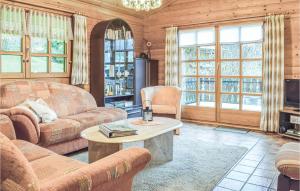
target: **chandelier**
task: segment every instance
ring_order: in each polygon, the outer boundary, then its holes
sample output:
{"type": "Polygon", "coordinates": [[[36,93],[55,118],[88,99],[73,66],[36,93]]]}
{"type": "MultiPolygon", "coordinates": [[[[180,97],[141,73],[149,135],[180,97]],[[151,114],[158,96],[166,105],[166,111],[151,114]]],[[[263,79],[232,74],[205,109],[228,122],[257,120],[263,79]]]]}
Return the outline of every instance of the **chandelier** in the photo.
{"type": "Polygon", "coordinates": [[[123,6],[127,8],[135,9],[137,11],[147,11],[158,8],[161,6],[161,0],[123,0],[123,6]]]}

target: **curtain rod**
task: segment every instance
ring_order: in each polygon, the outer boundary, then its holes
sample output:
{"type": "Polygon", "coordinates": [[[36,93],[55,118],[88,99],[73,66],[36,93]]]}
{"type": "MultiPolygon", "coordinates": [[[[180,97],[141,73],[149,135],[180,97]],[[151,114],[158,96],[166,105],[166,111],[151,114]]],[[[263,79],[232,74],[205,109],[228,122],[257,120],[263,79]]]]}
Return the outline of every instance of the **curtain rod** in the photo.
{"type": "Polygon", "coordinates": [[[72,11],[64,9],[54,8],[49,7],[45,6],[32,4],[25,2],[21,2],[17,0],[12,0],[8,1],[4,1],[4,4],[6,4],[20,7],[25,8],[23,7],[21,6],[23,5],[28,6],[30,7],[26,7],[25,9],[27,8],[35,10],[37,10],[41,11],[41,9],[46,9],[46,11],[51,12],[58,14],[64,15],[62,13],[58,13],[56,12],[61,12],[73,15],[74,14],[79,14],[77,15],[87,16],[85,15],[84,15],[81,12],[77,11],[72,11]]]}
{"type": "MultiPolygon", "coordinates": [[[[233,21],[256,19],[263,18],[266,16],[271,15],[275,15],[282,14],[287,15],[291,14],[290,12],[286,12],[284,13],[269,13],[261,15],[253,16],[243,17],[228,19],[223,19],[211,21],[197,22],[196,23],[184,24],[175,25],[165,26],[161,27],[161,29],[165,29],[170,27],[174,27],[183,28],[187,27],[187,28],[200,25],[209,24],[214,24],[233,21]]],[[[286,16],[285,18],[287,18],[286,16]]]]}

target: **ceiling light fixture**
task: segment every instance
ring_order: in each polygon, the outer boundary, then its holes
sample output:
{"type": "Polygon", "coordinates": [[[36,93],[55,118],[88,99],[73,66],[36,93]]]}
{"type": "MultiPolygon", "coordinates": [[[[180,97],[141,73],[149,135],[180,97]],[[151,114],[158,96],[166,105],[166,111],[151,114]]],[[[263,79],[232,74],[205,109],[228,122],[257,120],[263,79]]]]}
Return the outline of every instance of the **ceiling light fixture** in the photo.
{"type": "Polygon", "coordinates": [[[122,0],[123,6],[127,8],[134,9],[137,11],[147,11],[158,8],[162,5],[161,0],[122,0]]]}

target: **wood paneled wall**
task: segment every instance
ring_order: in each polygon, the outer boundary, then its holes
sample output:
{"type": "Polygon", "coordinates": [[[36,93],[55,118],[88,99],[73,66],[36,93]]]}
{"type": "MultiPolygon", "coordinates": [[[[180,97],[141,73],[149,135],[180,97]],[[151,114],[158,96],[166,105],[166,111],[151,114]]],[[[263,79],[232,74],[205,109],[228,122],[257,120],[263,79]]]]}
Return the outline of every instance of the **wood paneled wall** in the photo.
{"type": "MultiPolygon", "coordinates": [[[[177,0],[174,1],[166,7],[152,15],[151,14],[144,19],[145,24],[144,33],[144,38],[152,42],[152,47],[151,52],[153,59],[157,59],[160,61],[159,76],[159,83],[164,85],[164,63],[165,31],[164,27],[185,25],[180,28],[186,28],[197,27],[197,23],[210,23],[207,25],[212,25],[216,23],[224,23],[237,22],[254,17],[259,16],[261,17],[269,13],[283,13],[287,14],[287,18],[285,21],[285,78],[300,78],[300,0],[256,0],[254,1],[244,0],[177,0]]],[[[198,27],[203,26],[208,24],[199,24],[198,27]]]]}
{"type": "MultiPolygon", "coordinates": [[[[51,12],[56,12],[60,14],[65,14],[70,16],[74,13],[79,13],[83,15],[87,16],[88,30],[88,38],[95,24],[102,21],[111,19],[116,18],[121,18],[128,22],[128,23],[133,30],[135,41],[135,52],[137,56],[143,49],[143,28],[144,30],[143,22],[143,18],[138,15],[134,14],[130,14],[118,9],[117,10],[101,7],[76,0],[25,0],[27,1],[21,0],[4,0],[3,2],[8,4],[25,7],[29,9],[38,9],[51,12]]],[[[56,81],[64,83],[70,83],[70,78],[41,78],[44,80],[49,80],[56,81]]],[[[0,85],[9,82],[14,81],[20,79],[0,79],[0,85]]],[[[84,88],[89,89],[89,86],[84,88]]]]}

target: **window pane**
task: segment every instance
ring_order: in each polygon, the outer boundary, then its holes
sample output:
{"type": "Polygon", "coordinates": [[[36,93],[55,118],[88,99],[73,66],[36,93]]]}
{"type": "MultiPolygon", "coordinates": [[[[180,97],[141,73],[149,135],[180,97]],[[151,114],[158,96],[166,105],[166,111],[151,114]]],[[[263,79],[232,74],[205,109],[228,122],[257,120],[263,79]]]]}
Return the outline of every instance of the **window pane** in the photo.
{"type": "Polygon", "coordinates": [[[115,52],[115,62],[125,62],[125,52],[115,52]]]}
{"type": "Polygon", "coordinates": [[[133,49],[134,45],[134,43],[133,39],[128,39],[126,42],[126,49],[133,49]]]}
{"type": "Polygon", "coordinates": [[[224,44],[222,45],[221,46],[221,59],[239,59],[240,57],[240,49],[239,44],[224,44]]]}
{"type": "Polygon", "coordinates": [[[46,38],[42,38],[32,37],[31,40],[31,52],[34,53],[48,53],[48,40],[46,38]]]}
{"type": "Polygon", "coordinates": [[[215,75],[215,62],[211,61],[213,62],[199,62],[199,75],[215,75]]]}
{"type": "Polygon", "coordinates": [[[202,91],[214,92],[215,90],[215,78],[199,78],[199,90],[202,91]]]}
{"type": "Polygon", "coordinates": [[[197,86],[197,79],[193,77],[183,77],[182,80],[182,89],[185,90],[191,90],[195,91],[197,86]]]}
{"type": "Polygon", "coordinates": [[[204,93],[200,93],[198,98],[199,102],[199,106],[206,107],[215,107],[215,94],[204,93]]]}
{"type": "Polygon", "coordinates": [[[128,54],[128,62],[134,62],[134,52],[133,51],[129,51],[128,54]]]}
{"type": "Polygon", "coordinates": [[[199,50],[199,59],[202,60],[206,60],[215,59],[215,46],[202,46],[198,48],[199,50]]]}
{"type": "Polygon", "coordinates": [[[245,78],[247,79],[243,79],[243,93],[262,93],[262,79],[250,78],[245,78]]]}
{"type": "Polygon", "coordinates": [[[221,75],[224,76],[239,76],[240,74],[240,63],[237,61],[222,61],[221,64],[221,75]]]}
{"type": "Polygon", "coordinates": [[[220,41],[221,43],[234,42],[238,42],[239,40],[239,27],[222,27],[220,31],[220,41]]]}
{"type": "Polygon", "coordinates": [[[105,53],[104,62],[106,63],[110,63],[111,61],[111,52],[107,52],[105,53]]]}
{"type": "Polygon", "coordinates": [[[16,35],[1,34],[0,37],[1,35],[1,47],[2,45],[1,50],[4,51],[21,51],[22,47],[22,38],[20,36],[16,35]]]}
{"type": "Polygon", "coordinates": [[[65,43],[64,41],[56,40],[52,40],[51,43],[51,53],[54,54],[65,54],[65,43]]]}
{"type": "Polygon", "coordinates": [[[243,76],[262,76],[262,61],[243,61],[242,66],[242,72],[243,76]]]}
{"type": "Polygon", "coordinates": [[[243,44],[242,47],[242,58],[262,58],[262,43],[253,43],[249,44],[243,44]]]}
{"type": "Polygon", "coordinates": [[[36,73],[44,73],[48,72],[48,57],[31,57],[31,72],[36,73]]]}
{"type": "Polygon", "coordinates": [[[22,71],[22,56],[10,55],[1,55],[1,72],[6,73],[21,73],[22,71]]]}
{"type": "Polygon", "coordinates": [[[238,93],[240,88],[240,80],[237,78],[222,78],[222,90],[220,91],[225,92],[234,92],[238,93]]]}
{"type": "Polygon", "coordinates": [[[183,63],[182,64],[182,75],[196,75],[197,73],[197,64],[194,62],[185,62],[183,63]]]}
{"type": "Polygon", "coordinates": [[[115,42],[115,46],[116,50],[124,50],[125,48],[125,40],[116,40],[115,42]]]}
{"type": "Polygon", "coordinates": [[[51,72],[66,72],[66,59],[62,57],[52,57],[51,64],[51,72]]]}
{"type": "Polygon", "coordinates": [[[181,31],[179,35],[179,45],[182,46],[192,45],[196,44],[196,35],[195,31],[181,31]]]}
{"type": "Polygon", "coordinates": [[[181,60],[196,60],[196,48],[194,47],[190,47],[188,48],[182,48],[181,51],[181,60]]]}
{"type": "Polygon", "coordinates": [[[195,107],[196,103],[196,93],[194,92],[183,92],[182,97],[182,103],[185,105],[194,105],[195,107]]]}
{"type": "Polygon", "coordinates": [[[223,94],[221,97],[222,101],[221,105],[222,109],[235,109],[235,110],[239,109],[239,95],[235,94],[223,94]]]}
{"type": "Polygon", "coordinates": [[[215,33],[214,28],[210,28],[206,29],[202,29],[197,32],[197,44],[210,44],[215,42],[215,33]]]}
{"type": "Polygon", "coordinates": [[[261,105],[262,103],[261,96],[248,96],[244,95],[243,97],[243,101],[242,108],[243,110],[254,111],[261,111],[261,105]]]}
{"type": "Polygon", "coordinates": [[[262,24],[254,24],[256,25],[251,25],[241,26],[241,41],[255,41],[262,40],[263,31],[262,26],[262,24]]]}

